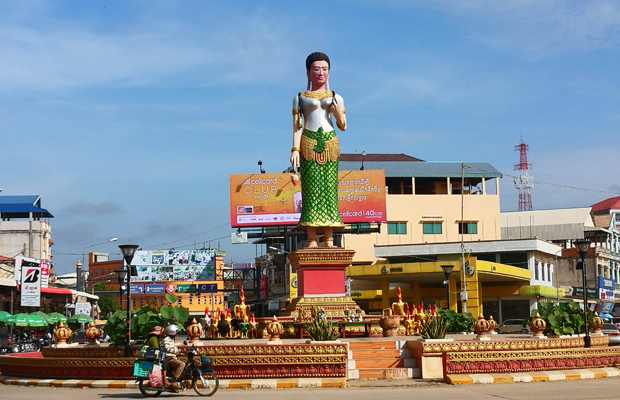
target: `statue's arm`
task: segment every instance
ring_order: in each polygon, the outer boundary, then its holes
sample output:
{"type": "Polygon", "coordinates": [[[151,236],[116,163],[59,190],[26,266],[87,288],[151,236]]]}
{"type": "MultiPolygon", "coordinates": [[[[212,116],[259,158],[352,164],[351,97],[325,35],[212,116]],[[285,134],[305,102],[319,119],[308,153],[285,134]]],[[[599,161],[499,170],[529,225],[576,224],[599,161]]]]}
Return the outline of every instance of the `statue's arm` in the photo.
{"type": "Polygon", "coordinates": [[[332,114],[336,120],[336,124],[338,128],[342,131],[346,131],[346,115],[345,117],[346,112],[344,106],[344,100],[340,95],[336,94],[332,103],[331,110],[332,114]]]}
{"type": "Polygon", "coordinates": [[[299,96],[295,96],[293,100],[293,113],[292,117],[293,123],[293,142],[291,151],[290,162],[294,169],[299,165],[300,144],[301,140],[302,131],[301,112],[301,108],[299,102],[299,96]]]}

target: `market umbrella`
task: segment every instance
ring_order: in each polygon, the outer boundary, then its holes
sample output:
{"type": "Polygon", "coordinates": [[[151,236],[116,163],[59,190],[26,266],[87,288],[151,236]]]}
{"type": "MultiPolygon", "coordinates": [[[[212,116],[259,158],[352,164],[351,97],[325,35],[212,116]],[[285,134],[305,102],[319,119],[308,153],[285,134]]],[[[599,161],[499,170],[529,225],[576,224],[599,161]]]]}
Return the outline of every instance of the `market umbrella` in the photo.
{"type": "Polygon", "coordinates": [[[49,323],[40,315],[39,315],[31,313],[32,314],[27,315],[27,325],[23,325],[25,326],[34,327],[42,327],[47,325],[49,323]]]}
{"type": "Polygon", "coordinates": [[[88,323],[93,321],[93,319],[89,316],[85,314],[75,314],[67,319],[68,324],[69,323],[78,323],[83,324],[88,323]]]}
{"type": "Polygon", "coordinates": [[[0,311],[0,322],[5,322],[7,318],[11,316],[11,314],[5,311],[0,311]]]}
{"type": "Polygon", "coordinates": [[[62,321],[63,322],[67,320],[67,317],[64,315],[60,313],[56,312],[51,312],[53,313],[48,314],[48,316],[53,323],[60,322],[62,321]]]}
{"type": "Polygon", "coordinates": [[[43,320],[43,321],[46,325],[50,324],[54,323],[53,322],[49,316],[45,313],[41,311],[37,311],[37,312],[30,313],[31,316],[36,316],[43,320]]]}
{"type": "Polygon", "coordinates": [[[39,326],[45,326],[45,322],[39,317],[35,315],[31,315],[20,313],[11,316],[7,318],[5,322],[10,325],[21,326],[25,327],[26,326],[34,327],[39,326]]]}

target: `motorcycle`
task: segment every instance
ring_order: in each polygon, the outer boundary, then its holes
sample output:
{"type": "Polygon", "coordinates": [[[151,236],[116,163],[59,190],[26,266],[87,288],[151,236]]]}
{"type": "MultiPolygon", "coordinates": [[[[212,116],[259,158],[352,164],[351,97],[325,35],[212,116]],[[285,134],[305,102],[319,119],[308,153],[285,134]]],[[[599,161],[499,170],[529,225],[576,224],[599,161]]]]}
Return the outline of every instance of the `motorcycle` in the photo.
{"type": "MultiPolygon", "coordinates": [[[[209,358],[205,356],[200,356],[201,364],[202,365],[198,366],[195,359],[197,355],[197,351],[193,347],[187,348],[187,362],[183,371],[180,376],[176,381],[180,388],[179,391],[184,391],[192,387],[196,393],[201,396],[211,396],[219,389],[219,381],[212,368],[210,367],[211,363],[209,358]]],[[[171,392],[175,393],[176,391],[162,385],[154,387],[150,386],[148,377],[140,377],[137,381],[140,392],[146,397],[156,397],[160,395],[164,392],[171,392]]],[[[171,376],[168,372],[166,376],[171,376]]]]}

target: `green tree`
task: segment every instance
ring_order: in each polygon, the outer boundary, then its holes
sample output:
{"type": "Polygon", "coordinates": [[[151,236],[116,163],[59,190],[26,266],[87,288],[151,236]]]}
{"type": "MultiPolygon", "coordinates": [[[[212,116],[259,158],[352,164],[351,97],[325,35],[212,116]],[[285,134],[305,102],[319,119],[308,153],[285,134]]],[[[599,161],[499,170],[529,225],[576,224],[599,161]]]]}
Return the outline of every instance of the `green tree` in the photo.
{"type": "MultiPolygon", "coordinates": [[[[118,299],[115,294],[109,293],[100,293],[99,296],[98,304],[101,310],[101,316],[107,316],[113,314],[120,309],[118,299]]],[[[93,291],[98,292],[112,291],[115,289],[113,287],[109,286],[102,282],[98,282],[93,285],[93,291]]]]}

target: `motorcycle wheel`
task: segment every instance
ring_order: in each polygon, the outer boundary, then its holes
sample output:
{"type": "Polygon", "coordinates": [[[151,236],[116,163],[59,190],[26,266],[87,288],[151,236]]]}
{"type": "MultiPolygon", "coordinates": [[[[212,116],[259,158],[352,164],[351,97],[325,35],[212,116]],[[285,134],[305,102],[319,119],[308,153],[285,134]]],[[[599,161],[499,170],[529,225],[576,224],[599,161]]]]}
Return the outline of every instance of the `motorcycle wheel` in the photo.
{"type": "Polygon", "coordinates": [[[149,385],[148,381],[149,380],[144,378],[140,378],[138,382],[138,386],[141,393],[146,397],[156,397],[160,395],[161,395],[162,391],[154,389],[149,385]]]}
{"type": "Polygon", "coordinates": [[[218,390],[219,386],[219,379],[213,372],[203,371],[200,376],[194,378],[192,382],[192,386],[196,393],[201,396],[211,396],[218,390]]]}

